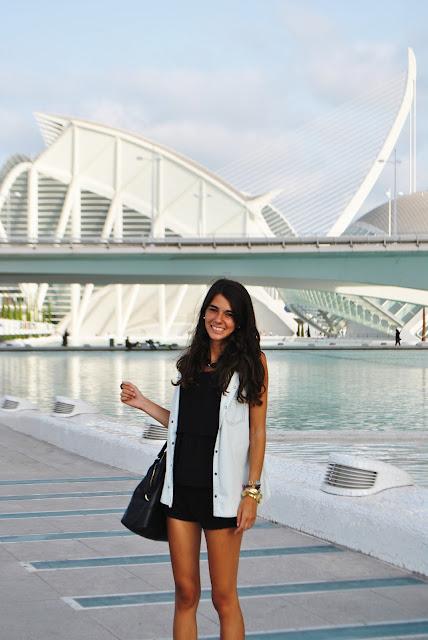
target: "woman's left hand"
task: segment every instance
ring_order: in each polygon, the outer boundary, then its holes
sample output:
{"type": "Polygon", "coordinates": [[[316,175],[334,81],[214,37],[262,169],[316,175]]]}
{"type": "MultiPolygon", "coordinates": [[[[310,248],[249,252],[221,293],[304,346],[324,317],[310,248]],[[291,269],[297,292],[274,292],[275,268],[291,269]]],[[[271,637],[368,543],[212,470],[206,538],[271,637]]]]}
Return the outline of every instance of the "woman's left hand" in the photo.
{"type": "Polygon", "coordinates": [[[238,509],[237,518],[237,527],[234,533],[237,534],[242,533],[246,530],[251,528],[254,524],[256,519],[257,513],[257,503],[251,496],[247,496],[242,498],[238,509]]]}

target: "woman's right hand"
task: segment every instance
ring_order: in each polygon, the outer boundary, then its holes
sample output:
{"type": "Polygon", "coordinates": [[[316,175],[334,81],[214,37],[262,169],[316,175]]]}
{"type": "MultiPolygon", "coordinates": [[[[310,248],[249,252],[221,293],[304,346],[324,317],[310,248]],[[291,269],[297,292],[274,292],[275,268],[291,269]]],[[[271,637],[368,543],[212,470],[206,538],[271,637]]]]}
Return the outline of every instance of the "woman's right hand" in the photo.
{"type": "Polygon", "coordinates": [[[120,398],[121,402],[127,405],[135,408],[142,409],[144,402],[145,398],[140,391],[135,385],[128,381],[123,381],[120,386],[121,390],[120,398]]]}

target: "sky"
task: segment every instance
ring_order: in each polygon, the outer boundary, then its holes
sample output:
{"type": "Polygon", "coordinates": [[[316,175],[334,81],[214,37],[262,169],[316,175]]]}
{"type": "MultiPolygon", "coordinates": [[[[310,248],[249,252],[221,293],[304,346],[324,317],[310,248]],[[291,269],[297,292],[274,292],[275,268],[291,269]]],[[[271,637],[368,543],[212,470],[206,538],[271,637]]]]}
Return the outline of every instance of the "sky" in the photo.
{"type": "MultiPolygon", "coordinates": [[[[329,112],[407,68],[407,47],[414,48],[418,66],[418,190],[427,187],[428,151],[428,44],[426,33],[428,2],[421,0],[221,0],[215,2],[159,0],[155,3],[144,0],[75,0],[71,3],[42,0],[15,0],[1,5],[0,72],[0,165],[14,152],[37,156],[45,147],[32,114],[36,111],[81,117],[135,132],[173,148],[214,170],[222,167],[314,119],[329,112]]],[[[391,185],[391,170],[386,167],[377,187],[378,200],[391,185]]],[[[408,151],[405,139],[397,147],[404,168],[408,151]]]]}

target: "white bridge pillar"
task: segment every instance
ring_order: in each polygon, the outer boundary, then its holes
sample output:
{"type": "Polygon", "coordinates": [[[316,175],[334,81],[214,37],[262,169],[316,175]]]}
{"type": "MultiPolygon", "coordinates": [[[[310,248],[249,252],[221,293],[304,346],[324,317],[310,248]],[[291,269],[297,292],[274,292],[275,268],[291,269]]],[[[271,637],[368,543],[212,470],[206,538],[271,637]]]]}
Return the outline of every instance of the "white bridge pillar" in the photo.
{"type": "Polygon", "coordinates": [[[115,291],[115,310],[116,308],[115,317],[116,321],[115,332],[117,339],[122,339],[124,330],[123,323],[123,285],[121,284],[114,285],[115,291]]]}
{"type": "Polygon", "coordinates": [[[165,339],[166,335],[166,284],[161,284],[158,288],[158,304],[159,326],[159,333],[161,339],[165,339]]]}
{"type": "Polygon", "coordinates": [[[71,315],[70,328],[71,340],[73,344],[78,344],[80,335],[79,334],[79,312],[81,289],[81,285],[78,283],[74,283],[70,285],[71,295],[71,315]]]}

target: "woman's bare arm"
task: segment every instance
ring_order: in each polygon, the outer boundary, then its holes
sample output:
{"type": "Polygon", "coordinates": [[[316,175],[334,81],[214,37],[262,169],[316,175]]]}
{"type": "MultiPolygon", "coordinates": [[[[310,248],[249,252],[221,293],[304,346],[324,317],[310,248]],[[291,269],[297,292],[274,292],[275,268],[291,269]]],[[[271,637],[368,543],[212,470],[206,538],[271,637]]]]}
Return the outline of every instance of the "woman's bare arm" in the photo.
{"type": "Polygon", "coordinates": [[[253,481],[260,479],[263,466],[266,442],[266,422],[268,391],[268,374],[266,358],[263,352],[261,358],[265,373],[264,380],[264,390],[261,397],[262,405],[250,406],[250,434],[249,457],[249,476],[248,480],[253,481]]]}
{"type": "MultiPolygon", "coordinates": [[[[249,463],[249,474],[248,481],[255,481],[260,480],[264,460],[266,441],[266,421],[267,403],[268,375],[266,358],[263,352],[261,358],[265,373],[264,380],[264,389],[261,399],[263,404],[250,407],[250,426],[249,463]]],[[[234,532],[237,534],[253,526],[257,515],[257,504],[252,497],[247,496],[241,499],[237,515],[237,528],[234,532]]]]}
{"type": "Polygon", "coordinates": [[[136,386],[128,381],[123,381],[121,385],[121,391],[120,398],[123,403],[129,406],[139,409],[143,411],[156,420],[165,427],[168,427],[170,412],[166,409],[146,398],[136,386]]]}

